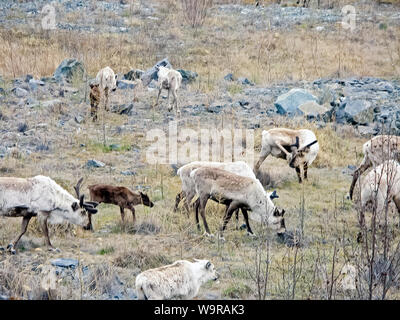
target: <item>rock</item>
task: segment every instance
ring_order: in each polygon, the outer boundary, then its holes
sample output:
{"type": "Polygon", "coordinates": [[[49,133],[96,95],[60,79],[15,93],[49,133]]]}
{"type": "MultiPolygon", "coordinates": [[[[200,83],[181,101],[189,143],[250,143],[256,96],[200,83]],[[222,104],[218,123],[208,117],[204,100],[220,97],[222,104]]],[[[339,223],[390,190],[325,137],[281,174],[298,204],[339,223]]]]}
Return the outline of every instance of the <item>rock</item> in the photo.
{"type": "Polygon", "coordinates": [[[82,79],[83,81],[83,77],[85,73],[86,72],[82,63],[75,59],[66,59],[58,66],[53,75],[54,78],[59,82],[63,80],[70,82],[75,78],[82,79]]]}
{"type": "Polygon", "coordinates": [[[0,87],[0,95],[5,95],[5,90],[4,89],[0,87]]]}
{"type": "Polygon", "coordinates": [[[51,264],[54,266],[64,268],[70,268],[74,269],[79,265],[79,261],[74,259],[64,258],[59,258],[57,259],[51,260],[51,264]]]}
{"type": "Polygon", "coordinates": [[[235,79],[234,75],[232,73],[228,73],[228,74],[224,76],[224,80],[229,81],[234,81],[235,79]]]}
{"type": "Polygon", "coordinates": [[[212,104],[208,107],[206,107],[206,111],[210,113],[220,113],[226,106],[226,104],[220,103],[214,103],[212,104]]]}
{"type": "Polygon", "coordinates": [[[123,89],[121,90],[130,89],[134,89],[137,84],[133,81],[127,80],[117,80],[117,85],[118,89],[123,89]]]}
{"type": "Polygon", "coordinates": [[[360,135],[365,137],[369,137],[370,138],[375,135],[380,131],[373,126],[363,126],[359,125],[361,126],[357,126],[357,130],[360,135]]]}
{"type": "Polygon", "coordinates": [[[241,77],[236,80],[243,85],[247,85],[254,86],[254,83],[247,79],[248,78],[241,77]]]}
{"type": "Polygon", "coordinates": [[[139,79],[141,79],[142,76],[145,72],[141,70],[137,69],[133,69],[128,72],[129,73],[124,74],[124,75],[123,79],[126,80],[133,81],[139,79]]]}
{"type": "Polygon", "coordinates": [[[336,121],[341,124],[348,123],[355,125],[356,124],[366,125],[374,120],[374,108],[369,100],[365,100],[357,99],[353,99],[346,97],[340,107],[336,112],[336,121]]]}
{"type": "Polygon", "coordinates": [[[141,78],[142,81],[144,86],[148,86],[152,80],[158,80],[157,71],[156,67],[159,66],[163,66],[168,68],[172,68],[172,66],[168,60],[167,58],[164,59],[158,62],[151,68],[145,71],[141,78]]]}
{"type": "Polygon", "coordinates": [[[195,72],[181,69],[176,70],[182,75],[182,82],[186,84],[195,81],[198,76],[199,75],[195,72]]]}
{"type": "Polygon", "coordinates": [[[125,176],[134,176],[138,174],[134,171],[127,170],[125,171],[121,171],[120,173],[125,176]]]}
{"type": "Polygon", "coordinates": [[[122,114],[131,115],[134,106],[131,102],[131,104],[127,105],[129,104],[116,105],[111,107],[111,111],[115,113],[118,113],[122,115],[122,114]]]}
{"type": "Polygon", "coordinates": [[[28,91],[24,89],[17,87],[11,90],[15,95],[17,97],[22,98],[27,96],[28,95],[28,91]]]}
{"type": "Polygon", "coordinates": [[[29,86],[32,91],[36,90],[38,87],[39,86],[44,86],[45,84],[45,82],[40,80],[30,79],[29,82],[29,86]]]}
{"type": "Polygon", "coordinates": [[[84,122],[85,118],[83,116],[79,115],[78,115],[74,117],[75,121],[79,124],[82,124],[80,123],[84,122]]]}
{"type": "Polygon", "coordinates": [[[23,133],[27,131],[28,129],[28,125],[25,123],[20,123],[19,125],[18,123],[17,131],[23,133]]]}
{"type": "Polygon", "coordinates": [[[109,149],[112,151],[116,151],[120,149],[122,147],[118,144],[111,144],[110,146],[109,144],[109,149]]]}
{"type": "Polygon", "coordinates": [[[33,77],[33,76],[28,74],[27,76],[26,74],[25,82],[28,83],[30,82],[31,79],[32,81],[33,77]]]}
{"type": "Polygon", "coordinates": [[[278,114],[291,116],[298,115],[302,115],[302,111],[299,110],[298,107],[306,102],[311,101],[315,101],[318,99],[306,90],[297,88],[295,88],[284,94],[279,96],[275,102],[275,106],[277,110],[278,114]]]}
{"type": "Polygon", "coordinates": [[[319,104],[314,101],[309,101],[302,104],[298,107],[298,110],[302,112],[302,113],[306,118],[308,120],[318,120],[322,119],[323,115],[329,111],[331,109],[319,104]]]}
{"type": "Polygon", "coordinates": [[[91,168],[98,168],[103,167],[106,165],[100,161],[94,160],[96,159],[90,159],[92,160],[88,160],[86,164],[86,167],[91,168]]]}

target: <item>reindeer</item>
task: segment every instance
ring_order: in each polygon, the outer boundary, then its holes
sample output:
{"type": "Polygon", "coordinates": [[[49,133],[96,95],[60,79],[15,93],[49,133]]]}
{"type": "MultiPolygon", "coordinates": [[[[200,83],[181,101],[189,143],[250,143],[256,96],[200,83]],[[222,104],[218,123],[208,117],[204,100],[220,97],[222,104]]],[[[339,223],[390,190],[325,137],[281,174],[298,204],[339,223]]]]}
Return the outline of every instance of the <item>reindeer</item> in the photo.
{"type": "Polygon", "coordinates": [[[21,229],[21,232],[14,241],[7,246],[7,250],[13,254],[17,253],[15,249],[20,239],[26,232],[30,219],[37,216],[45,238],[46,244],[50,250],[57,250],[52,246],[49,236],[47,222],[57,224],[66,221],[82,226],[86,231],[89,227],[89,221],[88,214],[93,214],[97,213],[97,202],[84,202],[84,195],[79,190],[83,179],[82,177],[74,188],[76,192],[77,198],[75,198],[50,178],[41,175],[30,178],[0,177],[0,216],[11,217],[23,217],[21,229]]]}
{"type": "Polygon", "coordinates": [[[400,153],[400,137],[392,135],[379,135],[366,142],[363,146],[363,151],[364,157],[361,163],[354,173],[349,193],[350,199],[352,199],[355,185],[357,181],[361,174],[371,167],[375,167],[387,160],[393,159],[398,160],[400,159],[399,155],[400,153]]]}
{"type": "Polygon", "coordinates": [[[198,229],[200,229],[198,216],[199,210],[202,217],[206,235],[210,235],[210,231],[205,216],[205,208],[208,200],[211,199],[219,203],[225,204],[227,206],[224,217],[222,226],[220,230],[220,236],[223,240],[222,234],[234,211],[240,208],[243,213],[249,234],[254,235],[250,227],[248,219],[249,218],[258,222],[266,224],[273,229],[278,230],[278,234],[285,233],[284,210],[279,211],[275,206],[259,181],[255,179],[241,176],[221,169],[209,167],[201,167],[192,171],[190,175],[194,182],[197,195],[200,199],[196,204],[196,220],[198,229]],[[248,217],[247,211],[252,211],[248,217]]]}
{"type": "MultiPolygon", "coordinates": [[[[218,168],[224,170],[243,176],[247,177],[252,178],[258,181],[254,173],[249,165],[243,161],[229,162],[194,161],[179,168],[177,172],[182,182],[182,187],[181,191],[177,194],[174,209],[176,212],[179,204],[183,198],[184,200],[184,207],[187,213],[190,211],[189,206],[191,202],[196,195],[195,185],[193,180],[190,175],[191,172],[196,169],[202,167],[209,167],[218,168]]],[[[275,191],[269,193],[271,200],[279,197],[275,191]]],[[[237,228],[238,230],[238,223],[239,219],[238,214],[239,210],[238,208],[235,212],[237,228]]],[[[195,204],[195,208],[198,204],[198,198],[195,204]]]]}
{"type": "Polygon", "coordinates": [[[254,168],[257,173],[262,163],[270,154],[275,157],[286,159],[290,167],[295,168],[298,177],[299,183],[302,183],[302,178],[301,171],[304,171],[304,179],[307,179],[307,174],[308,168],[317,156],[319,149],[319,145],[315,135],[312,131],[305,129],[295,130],[284,128],[276,128],[266,131],[265,129],[262,133],[262,145],[260,157],[254,168]]]}
{"type": "Polygon", "coordinates": [[[172,94],[173,98],[172,104],[175,105],[175,109],[177,116],[180,112],[178,105],[178,99],[177,92],[181,85],[182,79],[182,75],[178,71],[161,66],[156,66],[157,73],[158,79],[159,90],[157,98],[156,105],[158,105],[162,89],[168,90],[168,111],[170,111],[174,108],[170,104],[170,94],[172,94]]]}
{"type": "MultiPolygon", "coordinates": [[[[125,215],[124,208],[131,210],[133,218],[133,225],[136,221],[135,210],[134,205],[142,204],[149,207],[153,207],[154,203],[150,201],[149,196],[141,192],[134,192],[127,188],[122,186],[116,186],[101,184],[96,184],[88,187],[90,192],[90,197],[91,201],[95,201],[99,203],[108,203],[116,205],[120,207],[121,218],[124,225],[125,221],[125,215]]],[[[93,230],[91,222],[91,217],[89,214],[90,226],[91,230],[93,230]]]]}

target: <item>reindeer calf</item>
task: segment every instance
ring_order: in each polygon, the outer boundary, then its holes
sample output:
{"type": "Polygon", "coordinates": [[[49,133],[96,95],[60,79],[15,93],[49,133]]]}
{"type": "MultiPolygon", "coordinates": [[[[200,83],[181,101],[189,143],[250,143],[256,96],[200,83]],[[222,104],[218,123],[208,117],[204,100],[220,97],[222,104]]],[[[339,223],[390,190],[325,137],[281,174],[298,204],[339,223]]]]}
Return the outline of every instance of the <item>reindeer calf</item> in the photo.
{"type": "MultiPolygon", "coordinates": [[[[127,188],[122,186],[114,186],[102,184],[96,184],[88,187],[90,194],[91,201],[95,201],[99,203],[105,203],[112,204],[116,205],[120,207],[121,218],[123,223],[125,223],[125,215],[124,208],[131,210],[133,218],[133,223],[137,222],[136,221],[135,212],[134,206],[140,204],[151,207],[155,206],[154,205],[147,195],[141,192],[134,192],[127,188]]],[[[93,228],[91,222],[91,218],[89,215],[90,221],[91,231],[93,228]]]]}

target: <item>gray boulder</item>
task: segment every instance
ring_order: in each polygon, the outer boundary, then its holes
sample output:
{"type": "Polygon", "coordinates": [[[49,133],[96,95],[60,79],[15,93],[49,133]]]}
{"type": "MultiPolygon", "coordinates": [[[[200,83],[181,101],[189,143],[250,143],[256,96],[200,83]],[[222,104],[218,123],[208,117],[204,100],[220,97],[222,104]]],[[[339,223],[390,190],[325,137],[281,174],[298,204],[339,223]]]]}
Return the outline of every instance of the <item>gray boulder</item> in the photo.
{"type": "Polygon", "coordinates": [[[181,69],[176,70],[182,75],[182,82],[186,84],[195,81],[198,76],[199,75],[195,72],[181,69]]]}
{"type": "Polygon", "coordinates": [[[70,268],[74,269],[79,265],[79,261],[74,259],[64,258],[59,258],[51,261],[51,263],[53,266],[65,268],[70,268]]]}
{"type": "Polygon", "coordinates": [[[96,159],[92,159],[87,161],[86,166],[88,168],[100,168],[105,166],[105,164],[100,161],[94,160],[96,159]]]}
{"type": "Polygon", "coordinates": [[[54,73],[53,76],[57,81],[61,81],[64,80],[70,83],[73,78],[83,79],[83,78],[86,72],[84,67],[82,63],[75,59],[65,59],[57,68],[54,73]]]}
{"type": "Polygon", "coordinates": [[[117,84],[118,89],[123,89],[121,90],[130,89],[134,89],[137,84],[133,81],[127,80],[119,80],[118,79],[117,84]]]}
{"type": "Polygon", "coordinates": [[[241,77],[237,79],[238,82],[243,85],[247,85],[254,86],[254,83],[249,80],[249,79],[242,77],[241,77]]]}
{"type": "Polygon", "coordinates": [[[15,95],[17,97],[22,98],[27,96],[28,95],[28,91],[24,89],[17,87],[11,90],[15,95]]]}
{"type": "Polygon", "coordinates": [[[141,78],[145,72],[141,70],[137,69],[133,69],[131,70],[125,74],[124,73],[123,79],[126,80],[135,81],[133,80],[141,79],[141,78]]]}
{"type": "Polygon", "coordinates": [[[224,76],[224,80],[229,81],[234,81],[235,79],[234,75],[232,73],[228,73],[228,74],[224,76]]]}
{"type": "Polygon", "coordinates": [[[355,124],[366,125],[374,120],[374,107],[370,101],[366,100],[357,99],[353,99],[346,97],[336,113],[336,121],[341,124],[348,123],[355,125],[355,124]]]}
{"type": "Polygon", "coordinates": [[[277,110],[278,114],[285,115],[293,116],[298,115],[302,115],[303,113],[299,108],[303,103],[311,101],[317,101],[317,98],[306,90],[297,88],[295,88],[286,93],[279,96],[275,102],[275,106],[277,110]]]}
{"type": "Polygon", "coordinates": [[[327,105],[321,105],[317,103],[314,101],[309,101],[302,104],[298,107],[298,109],[303,115],[308,120],[321,120],[326,113],[331,109],[326,106],[327,105]]]}
{"type": "Polygon", "coordinates": [[[152,80],[158,80],[157,71],[156,67],[163,66],[168,68],[172,68],[172,66],[168,60],[167,58],[164,59],[158,62],[151,68],[145,71],[141,78],[142,82],[144,86],[148,86],[152,80]]]}

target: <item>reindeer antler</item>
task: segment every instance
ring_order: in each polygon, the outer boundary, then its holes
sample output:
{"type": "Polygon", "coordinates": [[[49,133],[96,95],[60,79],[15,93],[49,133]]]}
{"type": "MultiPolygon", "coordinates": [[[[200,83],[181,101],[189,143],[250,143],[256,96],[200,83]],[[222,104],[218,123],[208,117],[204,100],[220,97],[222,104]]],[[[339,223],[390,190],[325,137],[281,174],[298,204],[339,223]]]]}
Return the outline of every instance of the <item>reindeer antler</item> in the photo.
{"type": "Polygon", "coordinates": [[[79,179],[76,186],[74,188],[77,195],[78,200],[80,197],[80,188],[81,184],[83,181],[83,177],[79,179]]]}

